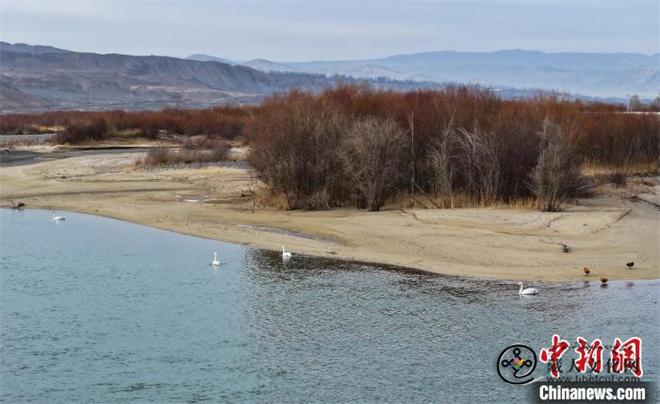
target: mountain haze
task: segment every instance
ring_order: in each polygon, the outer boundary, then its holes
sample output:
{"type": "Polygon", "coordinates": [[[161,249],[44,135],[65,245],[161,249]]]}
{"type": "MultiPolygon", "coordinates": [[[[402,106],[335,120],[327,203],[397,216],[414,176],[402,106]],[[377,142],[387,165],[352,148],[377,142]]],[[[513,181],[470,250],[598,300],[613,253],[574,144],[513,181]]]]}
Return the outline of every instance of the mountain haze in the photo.
{"type": "Polygon", "coordinates": [[[648,55],[628,53],[550,53],[522,50],[503,50],[494,52],[468,52],[444,51],[398,55],[376,59],[334,61],[280,62],[261,59],[239,63],[263,71],[298,72],[331,75],[336,74],[364,78],[385,77],[398,80],[415,80],[468,83],[499,87],[534,88],[602,97],[624,97],[630,94],[636,94],[647,97],[655,97],[660,90],[660,78],[658,71],[660,64],[660,54],[648,55]]]}

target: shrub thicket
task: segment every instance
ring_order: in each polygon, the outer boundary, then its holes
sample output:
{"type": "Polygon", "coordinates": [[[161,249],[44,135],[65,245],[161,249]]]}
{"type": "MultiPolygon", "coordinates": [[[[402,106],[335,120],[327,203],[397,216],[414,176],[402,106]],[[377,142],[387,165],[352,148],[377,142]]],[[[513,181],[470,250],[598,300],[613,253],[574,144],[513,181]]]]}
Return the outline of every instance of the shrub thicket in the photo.
{"type": "Polygon", "coordinates": [[[215,135],[227,139],[234,139],[246,135],[251,113],[250,108],[227,107],[217,107],[195,110],[177,109],[166,109],[158,111],[100,111],[96,112],[86,111],[57,111],[38,114],[8,114],[0,117],[0,134],[46,132],[56,129],[60,131],[57,138],[62,142],[75,143],[99,138],[98,129],[91,132],[85,129],[100,122],[105,122],[103,137],[111,137],[123,131],[131,131],[142,137],[153,138],[161,132],[184,135],[215,135]]]}
{"type": "Polygon", "coordinates": [[[345,169],[347,179],[356,191],[355,197],[358,201],[358,208],[363,200],[371,211],[378,211],[401,183],[403,179],[403,170],[407,160],[407,143],[403,131],[393,120],[380,118],[364,118],[355,122],[340,147],[340,156],[345,169]]]}
{"type": "Polygon", "coordinates": [[[79,143],[90,140],[101,140],[107,137],[108,131],[108,125],[105,119],[101,118],[94,118],[73,123],[66,126],[64,131],[57,134],[55,140],[59,143],[70,143],[72,144],[79,143]]]}
{"type": "Polygon", "coordinates": [[[339,204],[343,200],[347,187],[341,162],[338,155],[341,138],[348,132],[347,117],[326,101],[307,93],[294,92],[284,96],[275,96],[259,108],[255,115],[254,131],[250,140],[252,150],[250,161],[260,175],[261,179],[286,197],[290,208],[322,209],[339,204]]]}
{"type": "Polygon", "coordinates": [[[587,194],[590,189],[590,184],[580,173],[579,161],[576,156],[573,145],[567,141],[566,135],[560,127],[546,120],[541,135],[541,142],[537,164],[531,174],[531,190],[535,194],[540,208],[545,211],[558,211],[561,205],[568,197],[587,194]]]}
{"type": "Polygon", "coordinates": [[[502,100],[489,91],[460,87],[450,87],[443,91],[417,91],[404,93],[374,90],[368,87],[340,86],[317,95],[297,92],[272,97],[256,108],[250,140],[252,149],[251,160],[263,180],[277,193],[286,195],[290,208],[326,208],[351,202],[377,210],[390,195],[419,192],[449,207],[456,196],[482,205],[535,197],[543,209],[555,211],[566,198],[584,194],[589,186],[580,175],[579,167],[582,162],[619,167],[657,164],[659,116],[648,114],[626,114],[621,106],[564,101],[551,97],[517,100],[502,100]]]}

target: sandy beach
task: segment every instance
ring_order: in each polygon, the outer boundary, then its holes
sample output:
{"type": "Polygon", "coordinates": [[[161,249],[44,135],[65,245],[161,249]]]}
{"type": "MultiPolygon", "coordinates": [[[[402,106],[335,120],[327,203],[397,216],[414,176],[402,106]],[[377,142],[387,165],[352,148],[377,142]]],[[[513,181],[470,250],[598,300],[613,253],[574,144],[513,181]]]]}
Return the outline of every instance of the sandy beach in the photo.
{"type": "Polygon", "coordinates": [[[0,201],[6,207],[13,201],[24,202],[28,208],[48,208],[96,214],[187,234],[278,251],[284,245],[295,253],[394,265],[449,275],[494,279],[535,281],[598,280],[602,275],[611,279],[654,279],[660,277],[658,244],[660,237],[660,218],[657,177],[629,182],[628,188],[600,190],[597,197],[575,201],[559,213],[544,213],[532,210],[508,208],[387,210],[375,213],[346,209],[319,212],[275,210],[256,207],[252,192],[261,188],[254,174],[244,162],[197,168],[136,168],[135,161],[143,153],[114,151],[106,154],[97,151],[92,155],[81,154],[53,160],[0,168],[0,201]],[[563,253],[559,243],[568,244],[570,253],[563,253]],[[586,278],[581,269],[586,266],[592,271],[586,278]],[[635,261],[635,268],[628,270],[625,263],[635,261]]]}

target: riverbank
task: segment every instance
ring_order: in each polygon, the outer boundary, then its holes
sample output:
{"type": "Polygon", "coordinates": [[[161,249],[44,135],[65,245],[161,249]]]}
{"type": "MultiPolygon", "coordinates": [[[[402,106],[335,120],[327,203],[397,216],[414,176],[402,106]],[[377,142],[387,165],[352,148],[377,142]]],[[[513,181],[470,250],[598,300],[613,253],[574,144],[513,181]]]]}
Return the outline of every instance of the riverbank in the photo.
{"type": "Polygon", "coordinates": [[[284,245],[295,253],[396,265],[449,275],[512,280],[556,281],[585,279],[582,268],[589,267],[592,274],[587,278],[596,281],[602,276],[614,279],[654,279],[660,277],[658,244],[660,229],[660,213],[652,203],[658,203],[658,181],[629,184],[626,189],[605,189],[595,198],[577,201],[560,213],[544,213],[530,210],[502,208],[435,210],[389,210],[375,213],[345,209],[321,212],[285,211],[255,207],[253,193],[261,186],[245,163],[189,168],[140,169],[135,167],[135,159],[143,157],[143,153],[115,151],[103,154],[96,150],[93,155],[83,155],[0,169],[0,201],[6,206],[12,201],[20,201],[31,207],[59,209],[101,215],[197,236],[275,250],[284,245]],[[559,243],[568,244],[571,253],[563,253],[559,243]],[[632,270],[625,268],[628,261],[636,262],[632,270]]]}

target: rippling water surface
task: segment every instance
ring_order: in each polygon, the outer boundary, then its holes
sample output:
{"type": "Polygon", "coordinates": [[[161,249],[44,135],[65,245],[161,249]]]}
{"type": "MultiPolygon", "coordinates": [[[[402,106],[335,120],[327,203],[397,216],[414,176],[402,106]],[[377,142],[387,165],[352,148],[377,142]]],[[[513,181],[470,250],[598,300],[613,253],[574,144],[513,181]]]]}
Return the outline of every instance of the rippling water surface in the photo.
{"type": "Polygon", "coordinates": [[[495,371],[496,356],[507,346],[520,341],[537,349],[548,344],[553,332],[572,340],[577,336],[608,341],[615,337],[643,337],[645,380],[657,380],[658,359],[658,281],[613,282],[605,289],[596,283],[538,284],[543,293],[533,298],[519,298],[516,284],[432,276],[366,265],[299,257],[284,265],[277,254],[172,233],[95,216],[65,213],[66,222],[51,223],[49,212],[0,210],[0,400],[8,402],[124,402],[255,402],[510,402],[524,399],[523,388],[504,384],[495,371]],[[216,271],[209,265],[216,250],[223,265],[216,271]]]}

